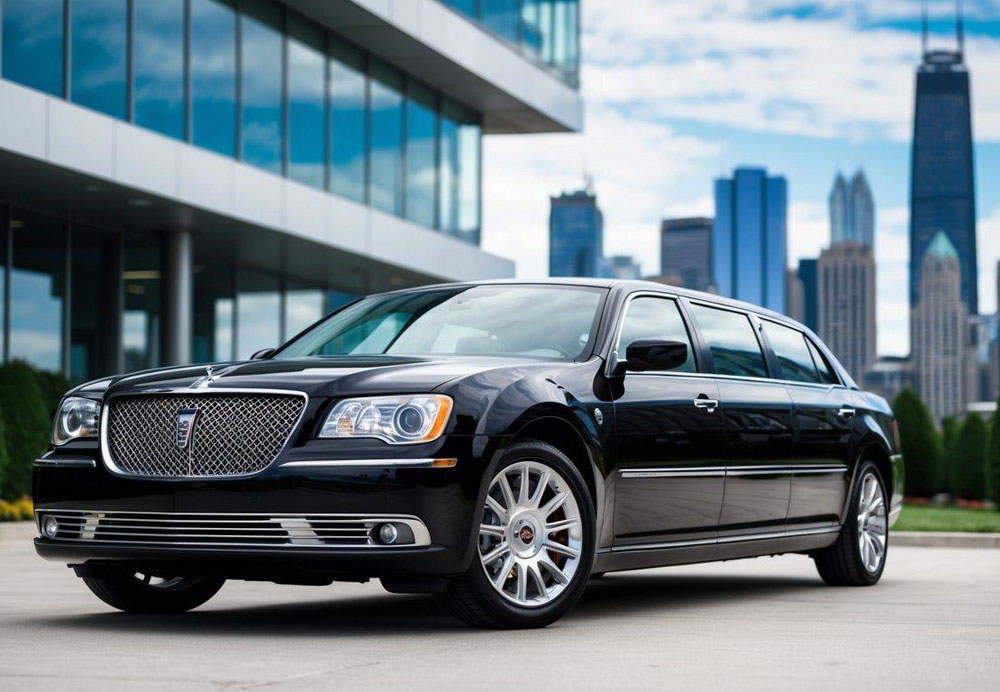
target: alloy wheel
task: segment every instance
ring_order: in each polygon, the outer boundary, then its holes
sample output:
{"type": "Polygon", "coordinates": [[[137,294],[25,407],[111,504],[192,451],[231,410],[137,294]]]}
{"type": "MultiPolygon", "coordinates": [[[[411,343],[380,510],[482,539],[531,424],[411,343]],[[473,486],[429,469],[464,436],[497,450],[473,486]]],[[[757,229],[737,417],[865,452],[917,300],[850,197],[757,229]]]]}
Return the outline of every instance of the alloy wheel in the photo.
{"type": "Polygon", "coordinates": [[[873,472],[867,472],[862,480],[858,505],[857,528],[857,540],[862,562],[866,570],[872,574],[877,573],[885,556],[887,537],[887,519],[885,498],[881,485],[873,472]]]}
{"type": "Polygon", "coordinates": [[[541,607],[555,600],[572,581],[580,565],[584,534],[579,506],[570,486],[556,470],[539,461],[521,461],[502,469],[492,480],[486,497],[483,520],[479,530],[479,557],[487,578],[497,593],[510,602],[523,607],[541,607]]]}

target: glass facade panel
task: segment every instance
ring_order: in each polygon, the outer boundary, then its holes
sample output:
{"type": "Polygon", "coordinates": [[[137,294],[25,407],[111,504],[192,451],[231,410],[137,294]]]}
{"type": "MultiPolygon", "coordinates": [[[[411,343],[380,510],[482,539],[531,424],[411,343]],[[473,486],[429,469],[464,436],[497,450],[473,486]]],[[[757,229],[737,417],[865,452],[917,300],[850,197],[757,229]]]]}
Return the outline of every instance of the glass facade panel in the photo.
{"type": "Polygon", "coordinates": [[[265,0],[248,0],[240,3],[241,54],[241,146],[242,160],[273,173],[282,173],[282,117],[283,65],[282,12],[279,6],[265,0]]]}
{"type": "Polygon", "coordinates": [[[441,115],[440,168],[440,186],[439,201],[441,230],[472,243],[478,243],[479,235],[480,200],[480,139],[481,131],[476,114],[445,100],[441,115]]]}
{"type": "Polygon", "coordinates": [[[437,170],[437,115],[435,111],[435,96],[433,91],[411,81],[407,88],[406,117],[406,218],[424,226],[433,227],[435,223],[435,203],[437,170]]]}
{"type": "Polygon", "coordinates": [[[117,368],[117,339],[110,328],[116,320],[119,300],[115,294],[120,290],[117,271],[108,269],[119,266],[120,238],[116,234],[74,224],[71,231],[71,299],[69,377],[74,383],[113,374],[117,368]]]}
{"type": "Polygon", "coordinates": [[[66,261],[66,239],[64,222],[50,217],[15,211],[12,220],[12,253],[10,283],[10,351],[7,358],[23,360],[40,369],[55,372],[63,370],[63,316],[65,293],[66,261]]]}
{"type": "Polygon", "coordinates": [[[135,0],[134,7],[133,69],[134,73],[134,119],[136,124],[178,139],[183,139],[185,134],[184,111],[184,0],[135,0]]]}
{"type": "Polygon", "coordinates": [[[360,52],[338,41],[331,39],[331,55],[329,64],[330,118],[330,191],[362,203],[365,196],[367,122],[367,79],[364,72],[364,58],[360,52]]]}
{"type": "Polygon", "coordinates": [[[2,77],[59,97],[63,94],[64,66],[63,61],[64,39],[64,0],[4,0],[0,5],[2,12],[2,77]]]}
{"type": "Polygon", "coordinates": [[[289,17],[288,70],[289,158],[288,172],[290,177],[301,182],[318,187],[324,187],[325,145],[325,80],[324,35],[315,25],[302,21],[293,15],[289,17]]]}
{"type": "Polygon", "coordinates": [[[160,245],[154,240],[138,236],[126,235],[124,239],[124,309],[122,319],[122,343],[125,373],[156,367],[160,364],[161,291],[161,258],[160,245]]]}
{"type": "Polygon", "coordinates": [[[370,167],[369,202],[377,209],[398,215],[402,213],[402,165],[403,101],[402,97],[403,77],[398,71],[374,61],[371,66],[370,105],[370,145],[369,149],[370,167]]]}
{"type": "Polygon", "coordinates": [[[194,271],[194,297],[192,359],[198,363],[219,362],[233,359],[233,333],[236,278],[234,264],[220,260],[216,254],[208,255],[196,255],[194,271]]]}
{"type": "Polygon", "coordinates": [[[281,342],[286,341],[323,317],[326,311],[325,302],[326,298],[325,291],[320,288],[312,287],[295,282],[289,282],[284,293],[284,322],[285,332],[282,336],[281,342]]]}
{"type": "Polygon", "coordinates": [[[227,156],[236,156],[236,21],[231,2],[223,0],[191,0],[190,63],[192,139],[194,144],[227,156]]]}
{"type": "Polygon", "coordinates": [[[487,29],[503,38],[513,42],[518,41],[520,15],[519,0],[481,0],[482,14],[481,20],[487,29]]]}
{"type": "Polygon", "coordinates": [[[127,119],[126,54],[128,33],[128,0],[74,0],[70,3],[71,21],[71,77],[70,98],[74,102],[120,119],[127,119]]]}
{"type": "Polygon", "coordinates": [[[280,282],[277,276],[251,270],[240,270],[238,278],[239,288],[237,303],[237,337],[236,358],[241,359],[249,358],[257,350],[279,346],[281,339],[281,303],[280,282]]]}

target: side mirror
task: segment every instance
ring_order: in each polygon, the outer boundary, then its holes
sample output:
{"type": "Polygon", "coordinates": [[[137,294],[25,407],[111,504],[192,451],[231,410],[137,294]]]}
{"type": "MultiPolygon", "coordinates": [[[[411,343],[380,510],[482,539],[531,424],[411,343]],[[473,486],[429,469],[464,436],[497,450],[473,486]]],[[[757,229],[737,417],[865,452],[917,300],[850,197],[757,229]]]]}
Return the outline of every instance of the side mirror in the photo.
{"type": "Polygon", "coordinates": [[[647,371],[663,371],[675,369],[680,367],[688,360],[688,345],[682,342],[653,339],[639,339],[627,345],[625,370],[638,372],[647,371]]]}
{"type": "Polygon", "coordinates": [[[276,348],[265,348],[257,351],[251,355],[250,360],[259,360],[267,358],[275,352],[276,348]]]}

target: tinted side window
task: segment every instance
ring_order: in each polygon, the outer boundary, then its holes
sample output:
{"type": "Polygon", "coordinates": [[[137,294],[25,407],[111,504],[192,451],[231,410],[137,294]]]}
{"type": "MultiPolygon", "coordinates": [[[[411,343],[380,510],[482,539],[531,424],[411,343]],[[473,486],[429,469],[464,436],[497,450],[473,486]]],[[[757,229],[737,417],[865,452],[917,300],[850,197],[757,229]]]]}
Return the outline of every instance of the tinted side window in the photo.
{"type": "Polygon", "coordinates": [[[695,365],[690,338],[677,304],[673,299],[642,296],[630,301],[624,319],[617,349],[618,358],[624,360],[627,345],[638,339],[653,338],[681,342],[688,345],[688,357],[684,365],[673,370],[683,372],[695,372],[695,365]]]}
{"type": "Polygon", "coordinates": [[[807,344],[816,365],[819,371],[820,378],[823,383],[834,384],[840,384],[837,377],[823,355],[819,351],[812,342],[807,339],[807,344]]]}
{"type": "Polygon", "coordinates": [[[745,314],[698,305],[693,305],[692,310],[701,332],[702,336],[709,345],[717,374],[756,377],[768,377],[764,358],[752,324],[745,314]]]}
{"type": "Polygon", "coordinates": [[[766,320],[762,322],[764,330],[772,348],[779,362],[784,379],[798,382],[817,383],[821,381],[815,364],[804,335],[798,331],[766,320]]]}

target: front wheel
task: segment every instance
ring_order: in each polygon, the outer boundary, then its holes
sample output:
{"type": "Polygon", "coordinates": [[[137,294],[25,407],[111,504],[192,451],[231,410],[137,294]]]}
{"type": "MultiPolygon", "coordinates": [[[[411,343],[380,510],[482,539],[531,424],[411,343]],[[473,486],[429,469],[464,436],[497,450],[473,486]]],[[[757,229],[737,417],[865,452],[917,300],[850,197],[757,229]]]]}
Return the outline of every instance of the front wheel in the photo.
{"type": "Polygon", "coordinates": [[[477,529],[477,554],[468,572],[453,579],[438,600],[454,615],[470,625],[501,629],[545,627],[567,613],[580,597],[587,584],[594,556],[594,508],[586,485],[577,468],[558,449],[540,442],[518,443],[506,452],[488,486],[480,524],[477,529]]]}
{"type": "Polygon", "coordinates": [[[848,515],[836,542],[831,546],[815,554],[814,559],[820,576],[828,585],[845,586],[870,586],[878,582],[884,569],[888,547],[888,525],[885,483],[874,462],[866,461],[861,465],[852,492],[848,515]]]}
{"type": "Polygon", "coordinates": [[[135,571],[119,565],[105,565],[93,570],[93,574],[83,579],[88,588],[100,599],[116,609],[132,613],[179,613],[193,609],[205,603],[221,589],[225,580],[221,578],[207,577],[180,577],[135,571]]]}

